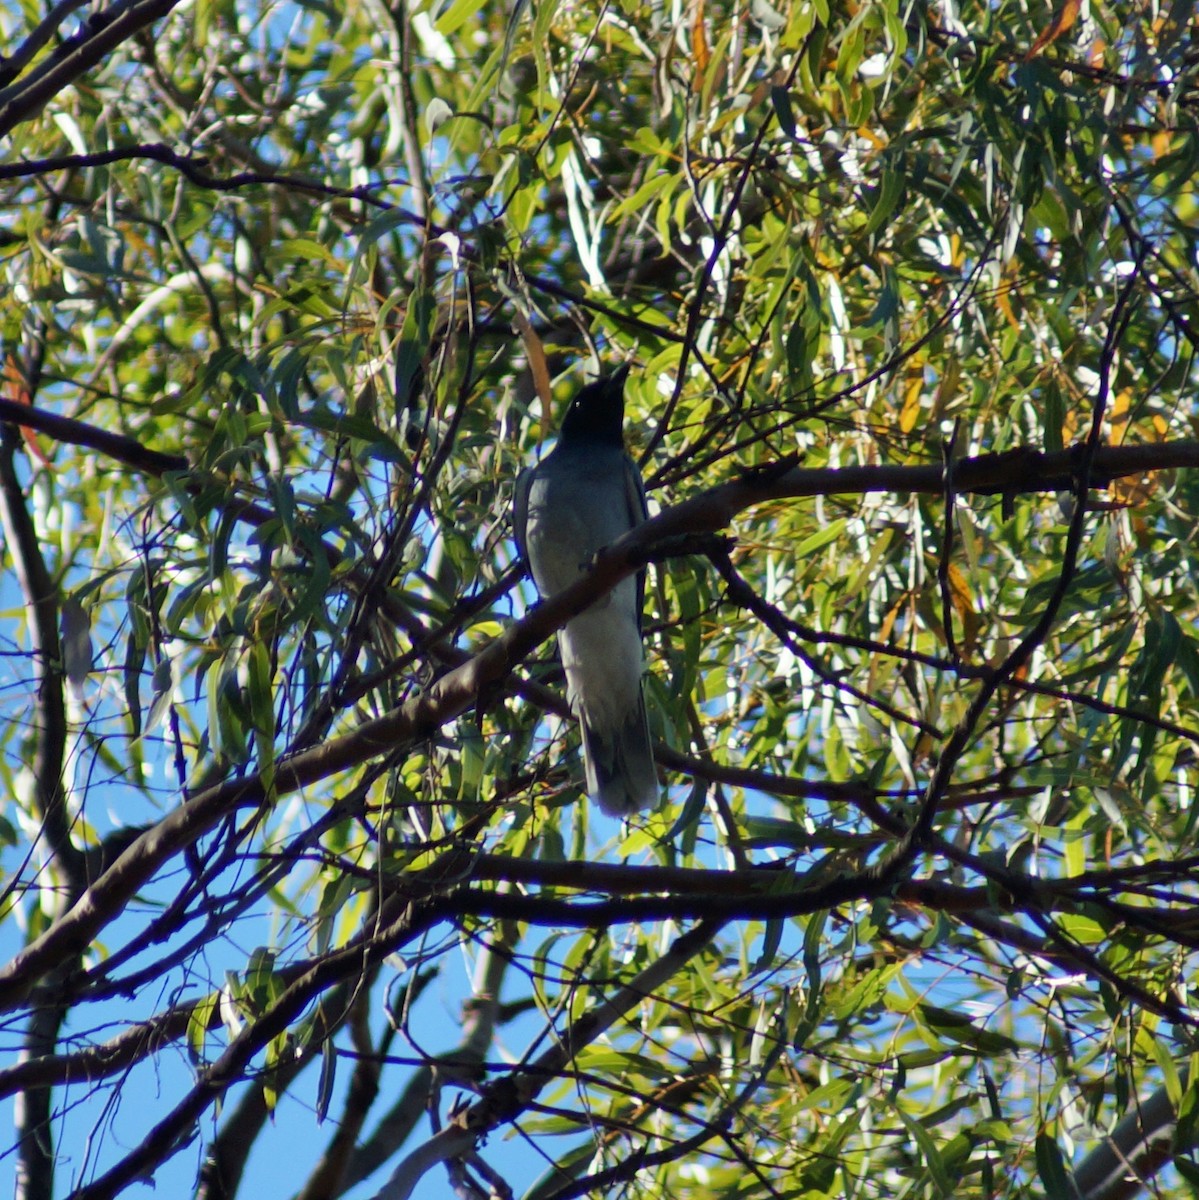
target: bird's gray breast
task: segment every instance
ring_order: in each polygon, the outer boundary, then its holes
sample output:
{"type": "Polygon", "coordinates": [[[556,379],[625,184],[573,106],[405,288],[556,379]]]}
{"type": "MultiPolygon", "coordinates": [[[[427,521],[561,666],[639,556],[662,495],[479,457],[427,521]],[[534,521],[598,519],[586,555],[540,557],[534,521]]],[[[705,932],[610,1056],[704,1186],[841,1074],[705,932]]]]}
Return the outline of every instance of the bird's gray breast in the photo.
{"type": "Polygon", "coordinates": [[[626,496],[623,450],[604,448],[575,452],[554,451],[534,472],[528,490],[524,539],[538,591],[544,596],[552,595],[572,583],[599,549],[615,541],[632,527],[626,496]]]}
{"type": "MultiPolygon", "coordinates": [[[[524,543],[538,590],[544,597],[553,595],[577,580],[597,551],[615,541],[640,521],[641,514],[631,509],[627,465],[623,451],[589,447],[581,451],[555,451],[532,474],[525,501],[524,543]]],[[[630,577],[561,629],[558,638],[572,707],[594,732],[609,737],[622,728],[640,704],[642,659],[638,585],[630,577]]]]}

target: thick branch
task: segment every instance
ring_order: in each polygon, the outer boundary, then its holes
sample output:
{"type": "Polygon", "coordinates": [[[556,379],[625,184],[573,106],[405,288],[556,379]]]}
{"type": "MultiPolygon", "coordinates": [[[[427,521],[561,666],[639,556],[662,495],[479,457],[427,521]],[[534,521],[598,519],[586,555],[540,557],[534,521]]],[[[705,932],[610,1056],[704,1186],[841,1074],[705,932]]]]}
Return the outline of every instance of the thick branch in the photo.
{"type": "MultiPolygon", "coordinates": [[[[64,914],[85,888],[84,857],[71,840],[64,777],[67,742],[67,723],[60,637],[58,595],[15,469],[16,432],[7,428],[0,431],[0,521],[24,599],[28,623],[36,699],[33,718],[33,795],[42,838],[50,860],[43,903],[56,917],[64,914]]],[[[19,1095],[16,1107],[18,1141],[17,1196],[22,1200],[50,1200],[53,1191],[54,1157],[51,1141],[50,1096],[48,1089],[29,1088],[19,1095]]],[[[68,1006],[59,989],[52,987],[28,1015],[21,1059],[32,1060],[54,1053],[68,1006]]],[[[49,971],[51,984],[74,969],[72,956],[63,956],[49,971]]]]}
{"type": "Polygon", "coordinates": [[[444,899],[437,897],[422,904],[390,903],[372,931],[318,960],[307,971],[293,981],[259,1019],[247,1024],[215,1062],[201,1072],[197,1083],[170,1112],[154,1126],[140,1144],[103,1175],[74,1193],[75,1200],[96,1200],[117,1196],[133,1181],[156,1169],[183,1147],[200,1116],[232,1086],[242,1080],[251,1061],[272,1039],[286,1031],[311,1003],[330,987],[375,968],[389,952],[430,928],[443,916],[444,899]]]}
{"type": "Polygon", "coordinates": [[[118,0],[111,7],[93,16],[76,35],[68,39],[44,62],[26,77],[0,93],[0,137],[7,135],[16,125],[36,115],[45,104],[89,69],[104,60],[122,43],[153,22],[167,15],[180,0],[118,0]]]}
{"type": "Polygon", "coordinates": [[[85,5],[88,0],[59,0],[45,17],[28,35],[11,55],[0,55],[0,87],[5,87],[23,71],[43,47],[55,34],[64,21],[74,12],[85,5]]]}
{"type": "MultiPolygon", "coordinates": [[[[464,1007],[462,1036],[455,1047],[420,1066],[411,1076],[399,1096],[374,1127],[369,1137],[355,1146],[351,1138],[339,1179],[340,1192],[346,1192],[389,1161],[407,1140],[419,1120],[428,1113],[435,1089],[445,1081],[464,1078],[473,1082],[484,1075],[484,1065],[501,1011],[498,995],[518,937],[518,928],[512,923],[502,923],[477,963],[471,1002],[464,1007]]],[[[319,1195],[335,1194],[331,1188],[321,1193],[314,1185],[325,1171],[323,1162],[297,1200],[316,1200],[319,1195]]]]}
{"type": "MultiPolygon", "coordinates": [[[[1178,1114],[1166,1087],[1162,1086],[1143,1102],[1138,1101],[1105,1139],[1084,1157],[1074,1174],[1074,1181],[1082,1200],[1131,1200],[1143,1190],[1150,1179],[1177,1154],[1187,1152],[1196,1141],[1193,1123],[1184,1145],[1174,1145],[1178,1114]]],[[[1184,1068],[1180,1073],[1180,1086],[1186,1090],[1188,1073],[1184,1068]]]]}
{"type": "Polygon", "coordinates": [[[71,844],[63,781],[63,767],[66,755],[67,731],[59,630],[58,590],[51,578],[14,464],[16,434],[10,430],[0,435],[0,521],[24,600],[29,630],[32,667],[37,691],[34,770],[35,799],[43,836],[57,867],[73,887],[82,890],[82,854],[71,844]]]}
{"type": "Polygon", "coordinates": [[[147,448],[133,438],[107,431],[90,424],[0,397],[0,421],[36,430],[65,443],[87,447],[136,470],[156,475],[169,471],[187,471],[189,464],[183,455],[167,454],[147,448]]]}
{"type": "MultiPolygon", "coordinates": [[[[248,1159],[264,1124],[274,1114],[261,1087],[251,1087],[232,1110],[225,1115],[219,1135],[210,1145],[201,1168],[195,1194],[197,1200],[231,1200],[237,1194],[248,1159]]],[[[350,1016],[352,1008],[369,989],[377,972],[377,966],[364,979],[354,976],[344,979],[320,997],[309,1044],[286,1056],[273,1070],[271,1083],[278,1094],[286,1092],[302,1072],[319,1059],[316,1048],[333,1037],[350,1016]]],[[[335,1189],[324,1194],[335,1195],[335,1189]]]]}
{"type": "Polygon", "coordinates": [[[488,1084],[477,1101],[455,1117],[452,1123],[404,1159],[373,1200],[406,1200],[421,1177],[434,1165],[469,1154],[488,1133],[518,1116],[548,1082],[558,1077],[577,1052],[594,1042],[627,1013],[662,986],[712,940],[722,923],[718,920],[705,920],[675,941],[670,950],[645,968],[635,979],[572,1024],[543,1054],[533,1061],[488,1084]]]}
{"type": "MultiPolygon", "coordinates": [[[[807,496],[875,491],[940,493],[944,485],[941,467],[877,467],[757,471],[662,512],[596,556],[590,571],[562,593],[545,602],[474,656],[392,712],[360,725],[356,730],[277,764],[273,792],[281,797],[429,735],[470,708],[482,690],[498,683],[522,660],[568,621],[637,570],[663,540],[691,533],[707,533],[726,528],[739,513],[767,501],[807,496]]],[[[266,797],[260,777],[232,781],[198,794],[137,839],[67,914],[0,971],[0,1007],[16,1005],[63,956],[83,952],[99,931],[172,855],[191,844],[232,811],[261,803],[266,797]]],[[[1069,479],[1076,459],[1074,450],[1048,455],[1030,450],[962,460],[955,465],[955,490],[985,493],[1056,490],[1069,479]]],[[[1098,447],[1090,475],[1094,484],[1151,470],[1199,465],[1199,442],[1187,441],[1148,446],[1098,447]]]]}
{"type": "Polygon", "coordinates": [[[185,1037],[198,1002],[190,1002],[177,1005],[145,1021],[132,1025],[105,1043],[89,1046],[71,1054],[49,1054],[0,1068],[0,1099],[27,1088],[60,1086],[78,1083],[90,1085],[125,1071],[132,1065],[143,1060],[162,1047],[185,1037]]]}
{"type": "MultiPolygon", "coordinates": [[[[585,891],[627,898],[587,904],[559,895],[555,900],[535,892],[510,901],[470,886],[454,894],[453,917],[507,916],[542,925],[601,928],[611,922],[649,919],[669,911],[729,919],[736,917],[763,919],[804,913],[834,900],[828,891],[814,889],[801,875],[780,889],[783,866],[769,865],[748,871],[650,867],[607,863],[551,862],[485,854],[469,858],[471,883],[501,882],[554,891],[585,891]],[[652,911],[644,903],[652,897],[652,911]]],[[[0,1098],[26,1087],[97,1081],[118,1073],[185,1035],[196,1005],[188,1002],[134,1026],[107,1043],[68,1055],[54,1055],[0,1069],[0,1098]]],[[[892,892],[897,901],[959,918],[994,939],[1011,944],[1029,954],[1087,969],[1077,956],[1017,926],[999,924],[995,916],[996,886],[968,887],[929,879],[900,881],[892,892]]],[[[1122,872],[1089,872],[1053,881],[1038,881],[1038,895],[1045,911],[1078,906],[1080,890],[1119,883],[1122,872]]],[[[284,984],[294,983],[319,966],[315,958],[281,968],[278,975],[284,984]]],[[[350,1182],[360,1180],[381,1164],[377,1157],[367,1167],[350,1166],[350,1182]]],[[[860,899],[865,890],[849,874],[837,885],[843,901],[847,883],[860,899]]],[[[397,882],[408,895],[420,890],[421,881],[402,877],[397,882]]],[[[466,1042],[444,1058],[458,1063],[467,1057],[466,1042]]],[[[1183,869],[1184,863],[1146,865],[1146,870],[1183,869]]],[[[942,843],[937,849],[952,859],[956,848],[942,843]]],[[[412,1120],[405,1109],[404,1132],[410,1131],[412,1120]]],[[[401,1139],[388,1137],[393,1151],[401,1139]]],[[[423,1098],[412,1111],[424,1112],[423,1098]]],[[[897,820],[894,833],[903,831],[897,820]]]]}

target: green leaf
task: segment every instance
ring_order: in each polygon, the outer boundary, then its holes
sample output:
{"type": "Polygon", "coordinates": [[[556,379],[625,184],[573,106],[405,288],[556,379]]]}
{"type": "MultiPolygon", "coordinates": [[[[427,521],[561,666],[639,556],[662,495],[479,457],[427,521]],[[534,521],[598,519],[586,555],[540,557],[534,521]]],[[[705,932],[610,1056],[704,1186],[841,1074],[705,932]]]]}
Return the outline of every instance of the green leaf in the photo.
{"type": "Polygon", "coordinates": [[[901,171],[890,167],[884,167],[881,176],[880,184],[876,191],[875,198],[866,227],[866,234],[873,234],[891,219],[904,188],[904,177],[901,171]]]}
{"type": "Polygon", "coordinates": [[[918,1146],[924,1163],[932,1179],[937,1195],[947,1197],[954,1195],[956,1191],[956,1183],[949,1171],[935,1140],[921,1122],[911,1117],[901,1108],[897,1108],[896,1112],[918,1146]]]}
{"type": "Polygon", "coordinates": [[[315,1112],[317,1124],[322,1124],[327,1116],[329,1105],[331,1101],[336,1077],[337,1053],[332,1038],[326,1038],[321,1047],[321,1071],[319,1076],[315,1112]]]}
{"type": "Polygon", "coordinates": [[[205,1062],[205,1051],[208,1043],[209,1031],[215,1017],[220,1000],[220,991],[210,993],[195,1003],[189,1016],[187,1028],[187,1043],[193,1060],[197,1062],[205,1062]]]}
{"type": "Polygon", "coordinates": [[[1044,1131],[1037,1135],[1035,1143],[1035,1159],[1037,1172],[1043,1186],[1045,1195],[1049,1197],[1068,1197],[1074,1194],[1061,1151],[1056,1142],[1044,1131]]]}
{"type": "Polygon", "coordinates": [[[789,90],[779,85],[773,85],[770,92],[772,104],[781,129],[788,137],[795,138],[797,129],[791,104],[789,90]]]}

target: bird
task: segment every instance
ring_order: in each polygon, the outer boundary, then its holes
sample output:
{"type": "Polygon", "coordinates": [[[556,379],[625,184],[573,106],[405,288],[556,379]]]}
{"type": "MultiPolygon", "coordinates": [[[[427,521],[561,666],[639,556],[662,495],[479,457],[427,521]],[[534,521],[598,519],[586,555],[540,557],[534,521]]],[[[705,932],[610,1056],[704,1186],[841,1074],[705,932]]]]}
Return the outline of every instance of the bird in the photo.
{"type": "MultiPolygon", "coordinates": [[[[623,437],[624,387],[629,368],[624,364],[610,374],[582,387],[571,401],[562,420],[555,449],[538,464],[520,473],[514,493],[513,522],[517,546],[543,599],[556,594],[581,576],[596,553],[648,518],[641,473],[625,449],[623,437]]],[[[656,804],[660,797],[642,685],[643,655],[641,630],[645,569],[624,580],[558,631],[558,641],[571,709],[580,723],[587,789],[606,814],[623,818],[656,804]]]]}

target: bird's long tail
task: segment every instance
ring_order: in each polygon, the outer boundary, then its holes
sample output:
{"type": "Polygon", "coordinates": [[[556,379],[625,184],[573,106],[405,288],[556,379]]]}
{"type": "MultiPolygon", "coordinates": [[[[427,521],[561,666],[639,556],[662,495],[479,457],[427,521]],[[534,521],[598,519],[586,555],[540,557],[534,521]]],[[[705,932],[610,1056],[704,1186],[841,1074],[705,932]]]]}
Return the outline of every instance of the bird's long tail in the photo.
{"type": "Polygon", "coordinates": [[[584,717],[581,724],[588,793],[596,799],[606,814],[621,817],[652,807],[659,801],[660,791],[653,755],[643,694],[626,721],[615,732],[602,734],[592,728],[584,717]]]}

